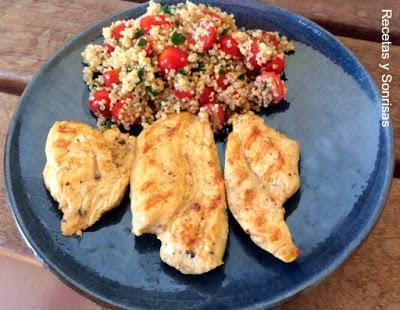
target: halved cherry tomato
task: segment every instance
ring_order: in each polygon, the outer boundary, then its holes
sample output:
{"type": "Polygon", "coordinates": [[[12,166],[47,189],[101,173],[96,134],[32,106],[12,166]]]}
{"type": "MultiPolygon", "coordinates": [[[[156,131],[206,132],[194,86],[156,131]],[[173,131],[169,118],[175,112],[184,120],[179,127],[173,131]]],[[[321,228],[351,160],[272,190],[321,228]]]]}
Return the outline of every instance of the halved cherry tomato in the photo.
{"type": "Polygon", "coordinates": [[[272,33],[267,32],[263,32],[262,37],[265,43],[270,44],[272,42],[276,49],[278,49],[280,43],[278,38],[272,33]]]}
{"type": "Polygon", "coordinates": [[[205,106],[214,102],[215,100],[215,94],[212,87],[206,86],[203,91],[199,98],[199,102],[200,106],[205,106]]]}
{"type": "Polygon", "coordinates": [[[166,72],[166,70],[179,70],[186,66],[188,63],[188,53],[185,51],[179,48],[175,47],[167,47],[158,57],[158,64],[160,68],[163,72],[166,72]]]}
{"type": "Polygon", "coordinates": [[[117,101],[113,107],[112,110],[112,117],[115,123],[119,124],[120,122],[120,111],[124,104],[122,101],[117,101]]]}
{"type": "Polygon", "coordinates": [[[224,90],[228,87],[228,83],[225,84],[226,76],[225,74],[222,74],[218,77],[217,82],[218,86],[223,90],[224,90]]]}
{"type": "Polygon", "coordinates": [[[286,94],[286,88],[285,84],[277,74],[273,72],[271,72],[263,71],[261,77],[262,75],[263,80],[271,82],[271,86],[270,93],[272,97],[272,104],[276,104],[280,102],[284,97],[286,94]]]}
{"type": "Polygon", "coordinates": [[[224,105],[218,104],[218,107],[216,113],[215,110],[215,104],[213,103],[211,103],[206,106],[212,111],[212,116],[215,120],[216,119],[219,124],[224,125],[225,123],[225,110],[223,106],[224,105]]]}
{"type": "Polygon", "coordinates": [[[105,86],[112,86],[113,84],[117,84],[120,82],[119,77],[119,72],[116,70],[110,70],[103,73],[103,81],[105,86]]]}
{"type": "Polygon", "coordinates": [[[170,27],[168,26],[172,26],[175,24],[172,22],[167,20],[165,15],[157,15],[153,16],[147,16],[143,17],[140,21],[140,25],[143,30],[147,32],[154,26],[165,26],[170,27]]]}
{"type": "Polygon", "coordinates": [[[232,56],[235,58],[240,58],[243,56],[242,55],[238,47],[238,43],[237,42],[232,36],[228,35],[222,37],[219,42],[221,51],[222,51],[227,54],[232,56]]]}
{"type": "Polygon", "coordinates": [[[249,60],[249,61],[253,66],[255,69],[259,69],[261,66],[258,64],[257,59],[257,53],[258,53],[260,49],[259,47],[259,43],[257,39],[253,37],[252,39],[251,50],[252,55],[249,60]]]}
{"type": "Polygon", "coordinates": [[[111,35],[113,38],[118,39],[123,37],[122,32],[123,31],[125,30],[126,26],[124,23],[121,23],[117,25],[112,29],[111,35]]]}
{"type": "Polygon", "coordinates": [[[217,40],[217,30],[213,22],[209,20],[202,20],[201,22],[196,25],[194,31],[191,35],[189,40],[189,44],[190,44],[194,41],[193,36],[194,38],[194,32],[198,31],[206,34],[203,34],[199,35],[199,40],[201,43],[203,51],[205,52],[209,50],[217,40]]]}
{"type": "Polygon", "coordinates": [[[248,70],[246,71],[246,75],[248,79],[253,80],[259,75],[260,71],[261,70],[255,69],[253,70],[248,70]]]}
{"type": "Polygon", "coordinates": [[[274,72],[279,75],[281,74],[284,69],[285,63],[285,61],[283,57],[280,57],[278,56],[274,58],[264,66],[261,70],[264,71],[270,72],[274,72]]]}
{"type": "Polygon", "coordinates": [[[195,41],[190,33],[187,37],[187,39],[189,46],[191,46],[195,45],[195,41]]]}
{"type": "Polygon", "coordinates": [[[104,49],[106,52],[107,53],[109,54],[113,52],[115,48],[115,47],[108,43],[105,43],[102,45],[104,49]]]}
{"type": "Polygon", "coordinates": [[[109,97],[110,92],[107,90],[98,90],[94,92],[93,96],[93,100],[89,101],[89,108],[95,115],[102,116],[107,118],[111,116],[110,107],[110,103],[111,101],[109,97]],[[101,107],[104,106],[104,108],[101,107]]]}
{"type": "Polygon", "coordinates": [[[181,99],[188,98],[192,98],[196,95],[193,94],[189,91],[182,91],[174,88],[174,90],[173,91],[175,96],[181,99]]]}

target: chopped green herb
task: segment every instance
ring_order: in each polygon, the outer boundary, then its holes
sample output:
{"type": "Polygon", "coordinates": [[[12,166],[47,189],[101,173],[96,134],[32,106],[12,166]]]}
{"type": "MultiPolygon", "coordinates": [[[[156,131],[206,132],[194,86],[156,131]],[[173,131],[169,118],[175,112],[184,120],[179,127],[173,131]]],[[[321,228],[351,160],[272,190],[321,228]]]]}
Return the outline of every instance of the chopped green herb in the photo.
{"type": "Polygon", "coordinates": [[[238,78],[240,80],[244,80],[245,76],[245,73],[243,73],[239,75],[238,78]]]}
{"type": "Polygon", "coordinates": [[[128,72],[128,73],[132,71],[132,67],[129,65],[127,65],[126,68],[126,72],[128,72]]]}
{"type": "Polygon", "coordinates": [[[223,67],[220,67],[218,71],[219,76],[220,75],[225,73],[225,71],[223,67]]]}
{"type": "Polygon", "coordinates": [[[222,32],[221,35],[222,36],[223,36],[227,35],[230,30],[230,27],[225,28],[222,32]]]}
{"type": "Polygon", "coordinates": [[[99,87],[99,82],[95,80],[94,82],[93,80],[92,87],[93,89],[94,87],[94,89],[98,87],[99,87]]]}
{"type": "Polygon", "coordinates": [[[171,6],[169,5],[163,5],[160,10],[164,13],[168,15],[173,15],[173,13],[171,11],[171,6]]]}
{"type": "Polygon", "coordinates": [[[160,95],[161,92],[159,92],[155,90],[150,86],[146,86],[145,88],[148,93],[152,96],[155,97],[159,95],[160,95]]]}
{"type": "Polygon", "coordinates": [[[186,37],[180,33],[175,31],[172,35],[171,40],[174,44],[179,45],[184,43],[186,39],[186,37]]]}
{"type": "Polygon", "coordinates": [[[142,29],[138,29],[135,33],[134,35],[134,39],[138,39],[140,37],[145,33],[142,29]]]}
{"type": "Polygon", "coordinates": [[[269,83],[265,82],[263,88],[263,90],[266,90],[268,86],[268,84],[269,83]]]}
{"type": "Polygon", "coordinates": [[[138,76],[140,80],[140,82],[143,82],[145,77],[145,68],[143,67],[141,67],[138,72],[138,76]]]}
{"type": "Polygon", "coordinates": [[[178,71],[178,73],[184,76],[187,76],[188,74],[188,72],[186,70],[182,69],[178,71]]]}
{"type": "Polygon", "coordinates": [[[112,119],[107,119],[104,124],[104,127],[108,129],[110,129],[113,124],[114,123],[110,120],[112,119]]]}
{"type": "Polygon", "coordinates": [[[204,63],[199,63],[198,67],[191,70],[194,72],[202,72],[206,71],[206,69],[204,63]]]}
{"type": "Polygon", "coordinates": [[[147,40],[143,38],[139,38],[141,39],[139,40],[137,45],[138,47],[142,47],[146,45],[147,44],[147,40]]]}

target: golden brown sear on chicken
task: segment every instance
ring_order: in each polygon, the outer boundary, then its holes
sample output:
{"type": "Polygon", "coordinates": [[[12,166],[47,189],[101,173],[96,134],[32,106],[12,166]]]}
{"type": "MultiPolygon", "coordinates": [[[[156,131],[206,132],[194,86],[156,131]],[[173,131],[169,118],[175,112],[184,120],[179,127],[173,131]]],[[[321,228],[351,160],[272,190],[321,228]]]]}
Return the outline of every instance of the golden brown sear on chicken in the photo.
{"type": "Polygon", "coordinates": [[[244,230],[256,244],[284,262],[293,262],[300,254],[299,248],[293,243],[290,231],[284,220],[284,210],[283,205],[287,199],[295,193],[300,187],[300,180],[298,171],[299,151],[299,145],[296,141],[289,138],[266,125],[261,117],[249,113],[231,117],[234,129],[228,138],[225,157],[225,182],[229,209],[244,230]]]}
{"type": "Polygon", "coordinates": [[[59,207],[63,213],[63,218],[61,224],[62,233],[67,236],[76,235],[81,235],[83,230],[91,226],[101,218],[102,214],[118,206],[127,190],[129,182],[131,168],[134,156],[135,138],[122,133],[117,129],[110,129],[102,132],[85,124],[73,121],[60,121],[55,123],[49,132],[45,149],[47,160],[43,173],[44,181],[53,198],[59,203],[59,207]]]}
{"type": "Polygon", "coordinates": [[[209,271],[222,264],[227,240],[228,228],[224,184],[212,130],[207,120],[202,120],[191,114],[186,112],[178,114],[170,115],[165,119],[160,119],[142,131],[137,140],[136,156],[131,179],[131,201],[133,233],[137,236],[147,233],[156,234],[162,243],[160,251],[161,260],[185,274],[201,274],[209,271]]]}

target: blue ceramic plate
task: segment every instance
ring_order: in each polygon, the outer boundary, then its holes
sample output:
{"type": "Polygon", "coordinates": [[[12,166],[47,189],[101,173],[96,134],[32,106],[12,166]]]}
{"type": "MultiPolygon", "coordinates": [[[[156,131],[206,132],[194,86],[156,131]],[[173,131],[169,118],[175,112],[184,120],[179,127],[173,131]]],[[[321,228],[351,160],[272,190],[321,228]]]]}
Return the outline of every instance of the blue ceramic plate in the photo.
{"type": "MultiPolygon", "coordinates": [[[[287,102],[272,110],[266,111],[264,116],[270,125],[301,143],[301,190],[286,204],[287,221],[296,242],[304,253],[295,263],[284,264],[254,245],[233,219],[229,219],[230,231],[224,266],[202,276],[186,276],[159,261],[159,241],[152,235],[135,238],[131,232],[131,214],[127,197],[119,208],[108,214],[79,238],[63,237],[60,232],[60,212],[44,187],[41,174],[45,161],[44,147],[48,130],[56,120],[72,119],[95,125],[95,120],[87,108],[88,91],[81,78],[82,65],[80,53],[89,42],[100,42],[101,28],[114,20],[137,17],[145,12],[146,5],[140,5],[105,20],[78,35],[54,55],[42,68],[28,86],[14,115],[8,136],[5,154],[5,172],[8,195],[17,222],[27,241],[42,262],[67,283],[89,297],[103,304],[126,308],[259,308],[276,305],[300,292],[323,279],[342,263],[364,239],[375,223],[382,209],[391,183],[393,160],[392,129],[381,127],[381,110],[378,89],[368,73],[350,51],[319,26],[302,17],[276,7],[251,1],[201,1],[213,4],[235,15],[239,26],[279,31],[295,41],[296,53],[287,58],[286,72],[288,91],[287,102]]],[[[224,144],[219,143],[219,149],[222,159],[224,144]]]]}

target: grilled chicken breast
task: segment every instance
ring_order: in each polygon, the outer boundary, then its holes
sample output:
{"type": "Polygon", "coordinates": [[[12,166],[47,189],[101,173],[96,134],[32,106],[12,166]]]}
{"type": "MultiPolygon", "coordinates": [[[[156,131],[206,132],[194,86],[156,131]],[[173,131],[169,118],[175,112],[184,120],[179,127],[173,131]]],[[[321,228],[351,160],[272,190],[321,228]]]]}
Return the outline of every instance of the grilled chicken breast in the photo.
{"type": "Polygon", "coordinates": [[[261,117],[249,113],[232,116],[233,130],[228,139],[225,157],[225,182],[229,209],[246,233],[250,234],[250,238],[260,247],[285,262],[292,262],[300,255],[300,251],[293,242],[289,229],[284,220],[284,212],[283,203],[300,188],[300,180],[298,171],[299,151],[299,145],[296,141],[291,139],[271,128],[267,127],[261,117]]]}
{"type": "Polygon", "coordinates": [[[156,234],[162,243],[160,253],[161,260],[185,274],[199,274],[204,273],[222,264],[227,241],[228,227],[224,185],[215,143],[210,125],[207,120],[202,120],[187,112],[178,114],[170,115],[165,119],[160,119],[144,130],[137,139],[136,157],[131,178],[131,201],[133,233],[137,236],[147,233],[156,234]]]}
{"type": "Polygon", "coordinates": [[[94,224],[106,212],[118,206],[127,190],[134,154],[135,138],[122,133],[117,129],[107,130],[103,133],[85,124],[73,121],[61,121],[55,123],[49,132],[45,149],[47,160],[43,173],[45,185],[55,200],[59,203],[59,207],[63,213],[63,218],[61,224],[62,233],[67,236],[76,235],[81,235],[82,231],[94,224]]]}

